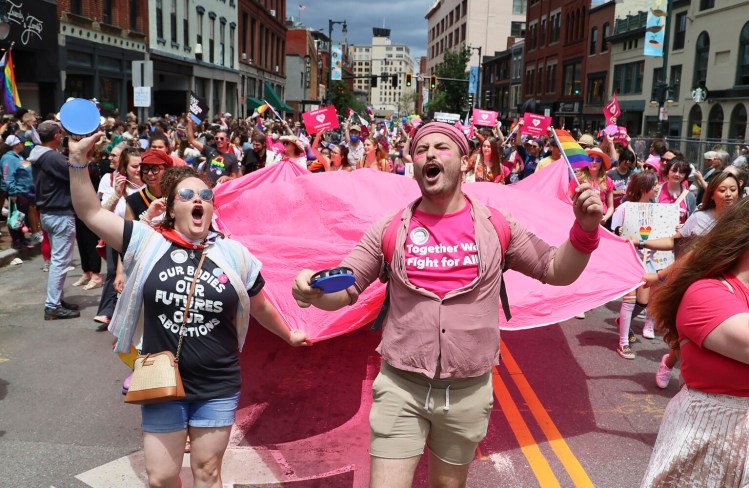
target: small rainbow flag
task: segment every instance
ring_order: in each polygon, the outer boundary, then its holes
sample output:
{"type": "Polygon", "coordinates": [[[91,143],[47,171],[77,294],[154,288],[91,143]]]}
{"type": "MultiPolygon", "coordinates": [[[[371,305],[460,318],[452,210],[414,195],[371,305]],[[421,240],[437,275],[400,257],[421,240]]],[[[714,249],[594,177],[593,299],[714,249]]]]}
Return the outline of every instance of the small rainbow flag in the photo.
{"type": "Polygon", "coordinates": [[[16,111],[21,105],[20,97],[19,97],[14,73],[11,49],[7,51],[0,60],[0,84],[3,94],[3,101],[6,112],[11,113],[16,111]]]}
{"type": "Polygon", "coordinates": [[[573,169],[578,169],[589,166],[591,159],[583,149],[572,136],[569,132],[559,129],[555,129],[554,133],[563,156],[568,162],[573,169]]]}
{"type": "Polygon", "coordinates": [[[255,111],[259,114],[261,114],[265,112],[269,107],[267,103],[265,103],[257,107],[255,111]]]}

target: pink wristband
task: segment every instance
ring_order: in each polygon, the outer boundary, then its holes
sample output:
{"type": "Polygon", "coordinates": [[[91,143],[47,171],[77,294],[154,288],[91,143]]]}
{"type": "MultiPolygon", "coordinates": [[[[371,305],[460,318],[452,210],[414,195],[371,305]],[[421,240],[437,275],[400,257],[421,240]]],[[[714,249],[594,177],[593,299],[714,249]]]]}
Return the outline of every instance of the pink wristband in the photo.
{"type": "Polygon", "coordinates": [[[571,245],[577,250],[583,253],[588,254],[592,253],[598,247],[600,238],[599,233],[599,227],[597,226],[595,230],[588,232],[581,227],[578,221],[575,221],[570,231],[569,238],[571,245]]]}

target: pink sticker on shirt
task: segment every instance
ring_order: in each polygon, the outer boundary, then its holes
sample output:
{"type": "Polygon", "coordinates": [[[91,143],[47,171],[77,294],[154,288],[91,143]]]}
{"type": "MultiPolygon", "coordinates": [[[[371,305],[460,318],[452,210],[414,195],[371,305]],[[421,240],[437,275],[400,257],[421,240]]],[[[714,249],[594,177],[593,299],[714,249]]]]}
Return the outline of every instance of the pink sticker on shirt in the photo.
{"type": "Polygon", "coordinates": [[[413,285],[430,291],[442,298],[449,292],[467,286],[478,276],[478,250],[475,240],[474,224],[470,205],[466,204],[465,208],[453,214],[435,215],[416,210],[412,216],[405,244],[404,254],[408,279],[413,285]]]}

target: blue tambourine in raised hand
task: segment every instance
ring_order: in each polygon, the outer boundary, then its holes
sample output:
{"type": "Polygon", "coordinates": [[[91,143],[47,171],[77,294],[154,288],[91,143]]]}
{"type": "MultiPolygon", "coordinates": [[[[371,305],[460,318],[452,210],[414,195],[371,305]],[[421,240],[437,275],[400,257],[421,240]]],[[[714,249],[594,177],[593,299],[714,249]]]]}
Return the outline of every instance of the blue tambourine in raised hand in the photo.
{"type": "Polygon", "coordinates": [[[310,280],[310,285],[314,288],[320,289],[325,294],[338,292],[346,289],[355,283],[355,277],[352,269],[345,267],[337,267],[319,271],[313,275],[310,280]]]}
{"type": "Polygon", "coordinates": [[[90,100],[79,98],[74,98],[69,100],[60,108],[59,115],[59,119],[62,126],[69,134],[77,136],[86,136],[95,132],[99,129],[101,121],[101,116],[98,108],[95,103],[90,100]]]}

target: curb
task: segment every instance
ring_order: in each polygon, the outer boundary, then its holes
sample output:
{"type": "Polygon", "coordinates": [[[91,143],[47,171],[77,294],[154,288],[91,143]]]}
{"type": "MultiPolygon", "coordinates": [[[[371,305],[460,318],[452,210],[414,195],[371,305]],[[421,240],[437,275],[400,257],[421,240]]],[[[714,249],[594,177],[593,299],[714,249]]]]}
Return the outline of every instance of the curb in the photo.
{"type": "Polygon", "coordinates": [[[37,246],[33,249],[30,249],[21,251],[11,248],[0,251],[0,268],[7,266],[16,258],[19,257],[25,261],[42,253],[39,246],[37,246]]]}

